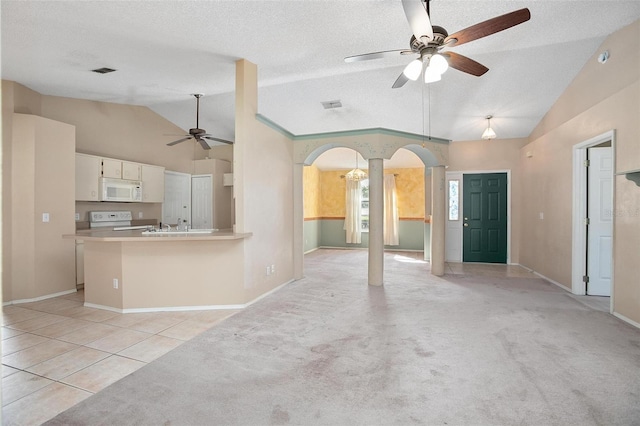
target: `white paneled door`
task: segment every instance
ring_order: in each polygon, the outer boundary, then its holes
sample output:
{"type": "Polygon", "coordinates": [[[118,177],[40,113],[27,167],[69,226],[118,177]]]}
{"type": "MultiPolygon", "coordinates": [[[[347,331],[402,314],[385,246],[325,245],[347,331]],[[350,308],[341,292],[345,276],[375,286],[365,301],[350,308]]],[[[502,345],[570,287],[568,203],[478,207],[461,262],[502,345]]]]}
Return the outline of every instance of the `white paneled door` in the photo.
{"type": "Polygon", "coordinates": [[[179,218],[189,220],[191,215],[191,175],[189,174],[169,171],[165,171],[165,176],[164,201],[162,211],[162,223],[172,225],[176,224],[179,218]]]}
{"type": "Polygon", "coordinates": [[[193,229],[209,229],[213,228],[213,178],[211,174],[205,175],[196,175],[192,176],[192,220],[191,224],[193,229]]]}
{"type": "Polygon", "coordinates": [[[605,296],[610,296],[612,269],[612,230],[613,208],[612,204],[613,174],[612,148],[608,147],[588,148],[589,165],[588,170],[588,214],[589,222],[588,226],[587,269],[588,282],[586,287],[588,295],[605,296]]]}

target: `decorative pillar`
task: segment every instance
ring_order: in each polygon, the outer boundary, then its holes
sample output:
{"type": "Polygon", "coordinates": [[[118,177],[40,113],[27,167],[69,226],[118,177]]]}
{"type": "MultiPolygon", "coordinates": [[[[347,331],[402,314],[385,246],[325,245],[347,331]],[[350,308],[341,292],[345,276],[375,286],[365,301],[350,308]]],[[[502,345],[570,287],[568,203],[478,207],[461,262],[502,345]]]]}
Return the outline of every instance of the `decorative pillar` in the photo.
{"type": "Polygon", "coordinates": [[[373,158],[368,160],[369,164],[368,176],[369,180],[369,244],[368,267],[368,281],[369,285],[379,286],[383,285],[384,263],[384,246],[383,223],[384,208],[383,185],[383,159],[379,158],[373,158]]]}
{"type": "Polygon", "coordinates": [[[293,215],[293,257],[294,279],[298,280],[303,278],[304,252],[304,203],[303,172],[304,164],[293,164],[293,204],[294,208],[293,215]]]}
{"type": "Polygon", "coordinates": [[[446,212],[445,175],[445,166],[434,166],[432,169],[432,187],[431,195],[432,199],[431,222],[431,272],[433,275],[440,276],[444,275],[445,263],[445,228],[446,224],[445,220],[446,212]]]}

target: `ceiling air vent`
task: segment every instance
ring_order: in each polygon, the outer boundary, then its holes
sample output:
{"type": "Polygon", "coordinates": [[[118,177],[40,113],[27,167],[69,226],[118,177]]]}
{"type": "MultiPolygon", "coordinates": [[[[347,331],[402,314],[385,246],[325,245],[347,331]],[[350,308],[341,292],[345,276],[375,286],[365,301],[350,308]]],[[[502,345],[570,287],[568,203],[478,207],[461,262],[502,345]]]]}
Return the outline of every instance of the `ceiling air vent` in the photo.
{"type": "Polygon", "coordinates": [[[342,104],[340,100],[332,100],[334,101],[330,101],[322,102],[324,109],[328,109],[341,108],[342,106],[342,104]]]}
{"type": "Polygon", "coordinates": [[[116,71],[116,70],[111,68],[105,67],[101,67],[103,68],[94,69],[90,71],[101,74],[105,74],[110,73],[116,71]]]}

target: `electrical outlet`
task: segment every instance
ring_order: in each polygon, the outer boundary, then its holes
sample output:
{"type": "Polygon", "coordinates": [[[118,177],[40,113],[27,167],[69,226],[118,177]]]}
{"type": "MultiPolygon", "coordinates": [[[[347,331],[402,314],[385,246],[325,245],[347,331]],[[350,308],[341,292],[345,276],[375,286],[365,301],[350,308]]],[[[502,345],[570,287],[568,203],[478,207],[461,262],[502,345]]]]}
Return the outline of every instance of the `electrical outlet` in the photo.
{"type": "Polygon", "coordinates": [[[138,219],[143,219],[143,212],[139,212],[138,215],[138,219]]]}
{"type": "Polygon", "coordinates": [[[78,221],[80,220],[80,215],[79,213],[75,213],[75,220],[78,221]]]}
{"type": "Polygon", "coordinates": [[[270,266],[267,266],[266,269],[266,274],[268,277],[271,273],[271,269],[270,266]]]}
{"type": "Polygon", "coordinates": [[[271,266],[271,274],[274,274],[275,272],[275,266],[273,263],[271,266]]]}
{"type": "Polygon", "coordinates": [[[118,278],[114,278],[113,281],[113,287],[114,289],[118,289],[119,285],[119,281],[118,278]]]}
{"type": "Polygon", "coordinates": [[[49,213],[42,213],[42,222],[45,223],[49,222],[50,221],[50,217],[49,213]]]}

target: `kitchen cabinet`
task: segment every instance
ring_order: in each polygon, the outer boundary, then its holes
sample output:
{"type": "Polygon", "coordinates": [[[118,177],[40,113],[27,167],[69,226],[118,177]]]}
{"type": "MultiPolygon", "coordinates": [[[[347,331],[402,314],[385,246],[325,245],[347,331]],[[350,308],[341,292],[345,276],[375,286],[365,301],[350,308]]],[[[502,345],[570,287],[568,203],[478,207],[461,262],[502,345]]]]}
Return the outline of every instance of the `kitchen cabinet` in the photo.
{"type": "Polygon", "coordinates": [[[128,180],[132,180],[137,181],[141,180],[141,164],[126,161],[122,161],[122,178],[128,180]]]}
{"type": "Polygon", "coordinates": [[[100,157],[85,154],[77,153],[75,155],[75,197],[76,201],[98,201],[99,187],[99,179],[102,169],[102,158],[100,157]]]}
{"type": "Polygon", "coordinates": [[[102,158],[102,176],[109,178],[115,178],[122,179],[122,161],[113,159],[106,158],[102,158]]]}
{"type": "Polygon", "coordinates": [[[164,167],[142,164],[141,169],[142,190],[143,196],[143,202],[148,203],[162,203],[164,200],[164,173],[165,169],[164,167]]]}

